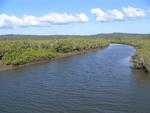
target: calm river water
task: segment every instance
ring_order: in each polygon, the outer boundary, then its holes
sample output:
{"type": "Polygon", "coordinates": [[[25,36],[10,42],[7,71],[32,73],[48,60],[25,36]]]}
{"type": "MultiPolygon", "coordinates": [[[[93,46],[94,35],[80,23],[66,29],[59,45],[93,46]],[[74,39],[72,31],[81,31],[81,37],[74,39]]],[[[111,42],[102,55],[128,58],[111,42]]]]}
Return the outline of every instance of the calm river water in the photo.
{"type": "Polygon", "coordinates": [[[144,76],[137,72],[133,71],[131,62],[129,62],[130,58],[134,54],[135,50],[133,47],[125,45],[117,44],[111,44],[110,46],[102,50],[91,52],[84,54],[61,59],[48,63],[35,65],[22,68],[16,70],[12,70],[0,72],[0,113],[150,113],[150,79],[144,76]]]}

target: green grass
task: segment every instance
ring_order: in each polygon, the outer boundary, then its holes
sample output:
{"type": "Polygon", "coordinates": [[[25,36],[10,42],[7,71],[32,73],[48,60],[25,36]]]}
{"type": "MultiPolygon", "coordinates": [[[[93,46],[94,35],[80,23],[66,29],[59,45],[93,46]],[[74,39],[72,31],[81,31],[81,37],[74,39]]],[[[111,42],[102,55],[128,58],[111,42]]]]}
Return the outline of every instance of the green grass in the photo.
{"type": "Polygon", "coordinates": [[[135,37],[133,38],[116,39],[108,39],[111,40],[112,43],[118,43],[131,45],[135,47],[136,49],[136,53],[132,60],[133,60],[134,63],[137,68],[146,68],[146,71],[150,72],[150,38],[145,38],[147,39],[142,38],[138,38],[135,37]]]}
{"type": "Polygon", "coordinates": [[[2,59],[4,63],[8,65],[9,64],[17,65],[27,63],[25,62],[29,62],[38,59],[36,58],[46,57],[51,59],[52,58],[55,56],[54,52],[53,52],[49,49],[36,49],[38,50],[34,49],[28,48],[27,49],[23,49],[19,51],[13,51],[5,54],[3,58],[2,59]]]}
{"type": "Polygon", "coordinates": [[[135,47],[137,51],[135,56],[133,57],[133,61],[136,66],[146,67],[147,71],[150,72],[150,40],[149,35],[127,35],[123,34],[117,35],[118,34],[115,34],[111,35],[107,35],[110,37],[100,38],[99,39],[98,35],[94,36],[86,36],[79,38],[81,36],[72,37],[74,38],[69,38],[69,36],[66,37],[68,38],[64,38],[65,36],[58,38],[55,37],[53,38],[46,37],[42,38],[42,36],[41,36],[37,38],[30,36],[30,38],[25,37],[21,38],[10,38],[12,37],[6,38],[1,38],[0,41],[0,52],[1,52],[5,53],[1,60],[4,64],[11,65],[18,65],[27,63],[35,60],[42,57],[51,59],[52,58],[57,57],[57,53],[66,53],[76,51],[82,51],[90,49],[101,48],[102,48],[109,45],[109,43],[119,43],[131,45],[135,47]]]}
{"type": "Polygon", "coordinates": [[[83,51],[89,49],[101,48],[108,45],[109,44],[107,40],[101,39],[101,40],[94,38],[95,39],[89,38],[76,38],[78,39],[71,38],[53,39],[22,39],[16,38],[18,39],[12,38],[14,39],[6,39],[0,40],[0,52],[3,52],[4,54],[4,55],[1,60],[2,60],[3,63],[9,65],[18,65],[27,63],[35,60],[42,57],[48,58],[50,59],[57,56],[55,55],[58,53],[66,53],[76,51],[83,51]]]}

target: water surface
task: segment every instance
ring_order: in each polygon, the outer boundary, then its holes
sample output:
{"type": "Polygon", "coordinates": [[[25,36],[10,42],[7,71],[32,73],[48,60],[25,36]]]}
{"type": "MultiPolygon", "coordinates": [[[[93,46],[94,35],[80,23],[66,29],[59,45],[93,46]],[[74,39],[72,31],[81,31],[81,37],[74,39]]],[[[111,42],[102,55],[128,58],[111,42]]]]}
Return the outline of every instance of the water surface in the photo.
{"type": "Polygon", "coordinates": [[[135,51],[133,47],[125,45],[116,44],[112,44],[107,48],[101,50],[84,54],[61,59],[49,63],[31,66],[14,70],[0,72],[0,113],[150,113],[150,80],[146,79],[136,72],[132,71],[132,64],[129,60],[135,51]]]}

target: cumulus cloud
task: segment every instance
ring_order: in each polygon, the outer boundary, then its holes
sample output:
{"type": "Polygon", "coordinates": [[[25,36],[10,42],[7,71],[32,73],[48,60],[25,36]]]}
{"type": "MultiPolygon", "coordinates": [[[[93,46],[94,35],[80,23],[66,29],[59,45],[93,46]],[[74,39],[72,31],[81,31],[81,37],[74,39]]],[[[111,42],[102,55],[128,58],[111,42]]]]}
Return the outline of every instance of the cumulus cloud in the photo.
{"type": "Polygon", "coordinates": [[[123,20],[124,19],[124,15],[123,12],[120,11],[116,9],[105,11],[104,11],[100,8],[93,8],[95,9],[91,9],[91,13],[95,15],[96,17],[96,21],[103,22],[108,22],[114,20],[123,20]]]}
{"type": "Polygon", "coordinates": [[[110,15],[110,17],[108,17],[114,20],[123,20],[124,18],[124,14],[120,11],[116,9],[115,9],[108,11],[110,15]]]}
{"type": "Polygon", "coordinates": [[[61,13],[51,13],[40,17],[36,17],[31,15],[25,15],[22,17],[10,16],[6,14],[0,14],[0,28],[9,28],[20,27],[24,27],[35,26],[33,27],[40,26],[49,26],[55,24],[64,24],[73,23],[84,22],[88,22],[88,17],[83,13],[72,15],[73,14],[61,13]]]}
{"type": "MultiPolygon", "coordinates": [[[[25,27],[30,27],[45,26],[49,26],[57,24],[63,24],[78,23],[82,22],[80,23],[88,22],[89,20],[86,14],[82,13],[76,14],[58,13],[50,13],[43,16],[37,17],[36,17],[32,15],[24,15],[21,17],[19,17],[11,15],[4,14],[0,14],[0,28],[8,28],[25,27]]],[[[134,19],[144,17],[149,14],[150,14],[150,8],[146,9],[137,8],[135,7],[128,6],[126,7],[122,7],[122,9],[118,10],[119,9],[115,9],[107,10],[105,11],[100,8],[95,8],[91,9],[91,13],[95,15],[96,19],[96,21],[103,22],[120,21],[127,19],[130,20],[130,19],[134,19]]]]}
{"type": "Polygon", "coordinates": [[[44,16],[39,18],[39,21],[53,24],[64,24],[68,23],[81,22],[87,22],[88,21],[88,17],[83,13],[77,14],[75,16],[71,14],[69,15],[66,13],[61,14],[59,13],[52,13],[48,14],[44,16]]]}
{"type": "Polygon", "coordinates": [[[123,10],[125,14],[129,17],[133,18],[140,17],[144,17],[146,14],[145,10],[140,8],[136,8],[129,6],[127,7],[123,7],[123,10]]]}
{"type": "Polygon", "coordinates": [[[92,12],[90,13],[95,14],[96,18],[97,21],[104,22],[109,21],[109,17],[107,13],[106,13],[100,8],[95,8],[90,11],[92,12]]]}
{"type": "Polygon", "coordinates": [[[91,9],[91,13],[95,15],[96,19],[96,21],[103,22],[118,21],[128,19],[134,19],[132,18],[136,19],[135,18],[145,17],[148,12],[150,12],[150,10],[147,10],[147,11],[143,9],[139,8],[134,8],[136,7],[127,6],[129,7],[123,7],[122,10],[115,9],[104,11],[100,8],[95,8],[91,9]]]}
{"type": "Polygon", "coordinates": [[[0,27],[10,27],[14,25],[17,26],[21,24],[22,24],[22,20],[14,16],[9,16],[5,14],[1,14],[0,17],[0,27]]]}
{"type": "Polygon", "coordinates": [[[23,18],[19,19],[23,22],[18,26],[36,26],[41,25],[41,23],[38,18],[31,15],[24,15],[23,18]]]}

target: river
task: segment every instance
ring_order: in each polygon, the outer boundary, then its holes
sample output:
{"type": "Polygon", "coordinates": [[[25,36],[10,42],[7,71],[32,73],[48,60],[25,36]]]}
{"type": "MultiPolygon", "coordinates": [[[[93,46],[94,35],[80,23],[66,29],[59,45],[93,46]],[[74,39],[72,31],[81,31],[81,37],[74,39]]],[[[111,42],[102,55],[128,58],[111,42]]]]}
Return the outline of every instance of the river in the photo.
{"type": "Polygon", "coordinates": [[[111,44],[110,46],[101,50],[95,51],[80,55],[78,55],[61,59],[47,63],[34,65],[18,69],[0,72],[0,113],[150,113],[150,79],[140,74],[132,69],[132,62],[129,61],[131,57],[135,53],[135,49],[131,46],[118,44],[111,44]]]}

